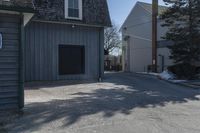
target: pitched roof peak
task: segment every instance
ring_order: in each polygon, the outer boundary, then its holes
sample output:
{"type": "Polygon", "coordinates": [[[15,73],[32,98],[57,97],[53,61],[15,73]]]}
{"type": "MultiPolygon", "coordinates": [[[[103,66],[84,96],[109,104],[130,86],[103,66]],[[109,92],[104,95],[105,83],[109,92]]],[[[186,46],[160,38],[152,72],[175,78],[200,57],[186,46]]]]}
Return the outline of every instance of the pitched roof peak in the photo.
{"type": "MultiPolygon", "coordinates": [[[[152,3],[140,2],[142,1],[137,1],[137,5],[138,4],[144,8],[146,10],[151,13],[152,13],[152,3]]],[[[168,8],[165,6],[160,5],[159,4],[158,9],[159,14],[160,14],[168,8]]]]}

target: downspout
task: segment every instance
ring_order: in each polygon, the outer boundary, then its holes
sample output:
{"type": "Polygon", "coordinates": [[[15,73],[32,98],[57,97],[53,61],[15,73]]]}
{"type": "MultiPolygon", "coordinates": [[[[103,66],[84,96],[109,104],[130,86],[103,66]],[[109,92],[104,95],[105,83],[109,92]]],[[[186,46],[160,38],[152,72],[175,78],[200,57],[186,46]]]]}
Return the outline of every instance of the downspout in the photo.
{"type": "Polygon", "coordinates": [[[103,69],[102,71],[103,67],[102,69],[102,63],[104,62],[102,62],[104,54],[102,51],[104,42],[103,38],[104,39],[102,36],[103,32],[102,34],[102,28],[100,28],[99,31],[99,68],[98,66],[99,70],[99,74],[98,81],[101,82],[102,82],[102,77],[103,79],[102,75],[103,71],[102,73],[103,69]]]}
{"type": "Polygon", "coordinates": [[[25,42],[24,33],[24,23],[23,19],[24,17],[23,13],[20,13],[20,38],[19,53],[19,89],[18,94],[19,92],[18,97],[19,95],[18,100],[18,105],[19,109],[22,109],[24,106],[24,40],[25,42]]]}

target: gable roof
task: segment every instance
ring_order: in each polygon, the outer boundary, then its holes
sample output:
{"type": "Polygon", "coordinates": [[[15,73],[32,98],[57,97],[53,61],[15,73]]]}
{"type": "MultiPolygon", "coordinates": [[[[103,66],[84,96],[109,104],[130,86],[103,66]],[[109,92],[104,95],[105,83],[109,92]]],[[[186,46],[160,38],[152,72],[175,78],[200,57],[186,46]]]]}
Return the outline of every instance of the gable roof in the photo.
{"type": "MultiPolygon", "coordinates": [[[[139,6],[141,7],[150,14],[152,14],[152,4],[143,2],[137,1],[135,5],[133,7],[129,14],[126,18],[120,29],[121,32],[122,30],[122,29],[127,21],[128,21],[128,19],[131,15],[136,7],[139,6]]],[[[167,8],[168,7],[159,5],[158,8],[158,13],[159,15],[163,13],[167,8]]]]}
{"type": "Polygon", "coordinates": [[[22,11],[34,12],[33,3],[32,5],[32,0],[10,0],[8,1],[4,0],[0,0],[0,9],[13,11],[17,11],[24,12],[22,11]]]}
{"type": "MultiPolygon", "coordinates": [[[[151,14],[152,14],[152,4],[143,2],[137,2],[137,3],[151,14]]],[[[162,14],[167,8],[168,7],[164,6],[159,5],[158,8],[158,14],[162,14]]]]}
{"type": "Polygon", "coordinates": [[[64,9],[64,0],[11,0],[8,2],[1,2],[4,0],[0,0],[0,5],[12,7],[12,6],[16,6],[20,8],[25,7],[31,7],[35,9],[37,13],[35,15],[33,19],[34,20],[49,21],[62,22],[66,22],[78,24],[83,24],[101,26],[111,26],[111,21],[108,8],[107,0],[82,0],[83,2],[83,19],[81,20],[77,20],[67,19],[65,18],[64,9]]]}
{"type": "Polygon", "coordinates": [[[19,7],[32,7],[32,0],[0,0],[0,5],[6,6],[10,6],[10,7],[14,6],[19,7]]]}
{"type": "Polygon", "coordinates": [[[38,13],[36,16],[38,18],[35,18],[40,20],[55,21],[70,22],[75,23],[80,23],[92,25],[109,26],[111,26],[111,22],[109,13],[108,9],[107,0],[82,0],[83,4],[83,19],[81,20],[75,20],[65,19],[64,8],[64,0],[35,0],[34,5],[38,13]]]}

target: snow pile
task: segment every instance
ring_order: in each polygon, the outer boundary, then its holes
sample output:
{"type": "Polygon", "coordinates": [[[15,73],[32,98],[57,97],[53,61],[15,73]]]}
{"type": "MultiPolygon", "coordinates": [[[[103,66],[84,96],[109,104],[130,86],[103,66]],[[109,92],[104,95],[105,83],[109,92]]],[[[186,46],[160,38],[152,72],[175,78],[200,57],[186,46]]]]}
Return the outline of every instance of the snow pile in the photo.
{"type": "Polygon", "coordinates": [[[186,80],[170,80],[171,82],[179,84],[177,83],[186,83],[188,81],[186,80]]]}
{"type": "Polygon", "coordinates": [[[167,70],[163,71],[163,72],[159,74],[159,78],[165,80],[172,80],[176,79],[176,76],[174,74],[167,70]]]}
{"type": "Polygon", "coordinates": [[[155,76],[159,76],[159,73],[147,72],[137,72],[135,73],[142,74],[155,76]]]}

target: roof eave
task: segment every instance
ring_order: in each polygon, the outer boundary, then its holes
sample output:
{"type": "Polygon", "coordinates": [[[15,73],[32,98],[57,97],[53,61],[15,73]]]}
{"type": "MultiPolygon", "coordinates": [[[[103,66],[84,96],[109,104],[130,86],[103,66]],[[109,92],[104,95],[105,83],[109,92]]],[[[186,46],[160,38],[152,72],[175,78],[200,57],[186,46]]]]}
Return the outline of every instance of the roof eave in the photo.
{"type": "Polygon", "coordinates": [[[36,13],[36,12],[33,8],[27,7],[11,6],[1,5],[0,6],[0,10],[12,11],[21,12],[32,13],[36,13]]]}

